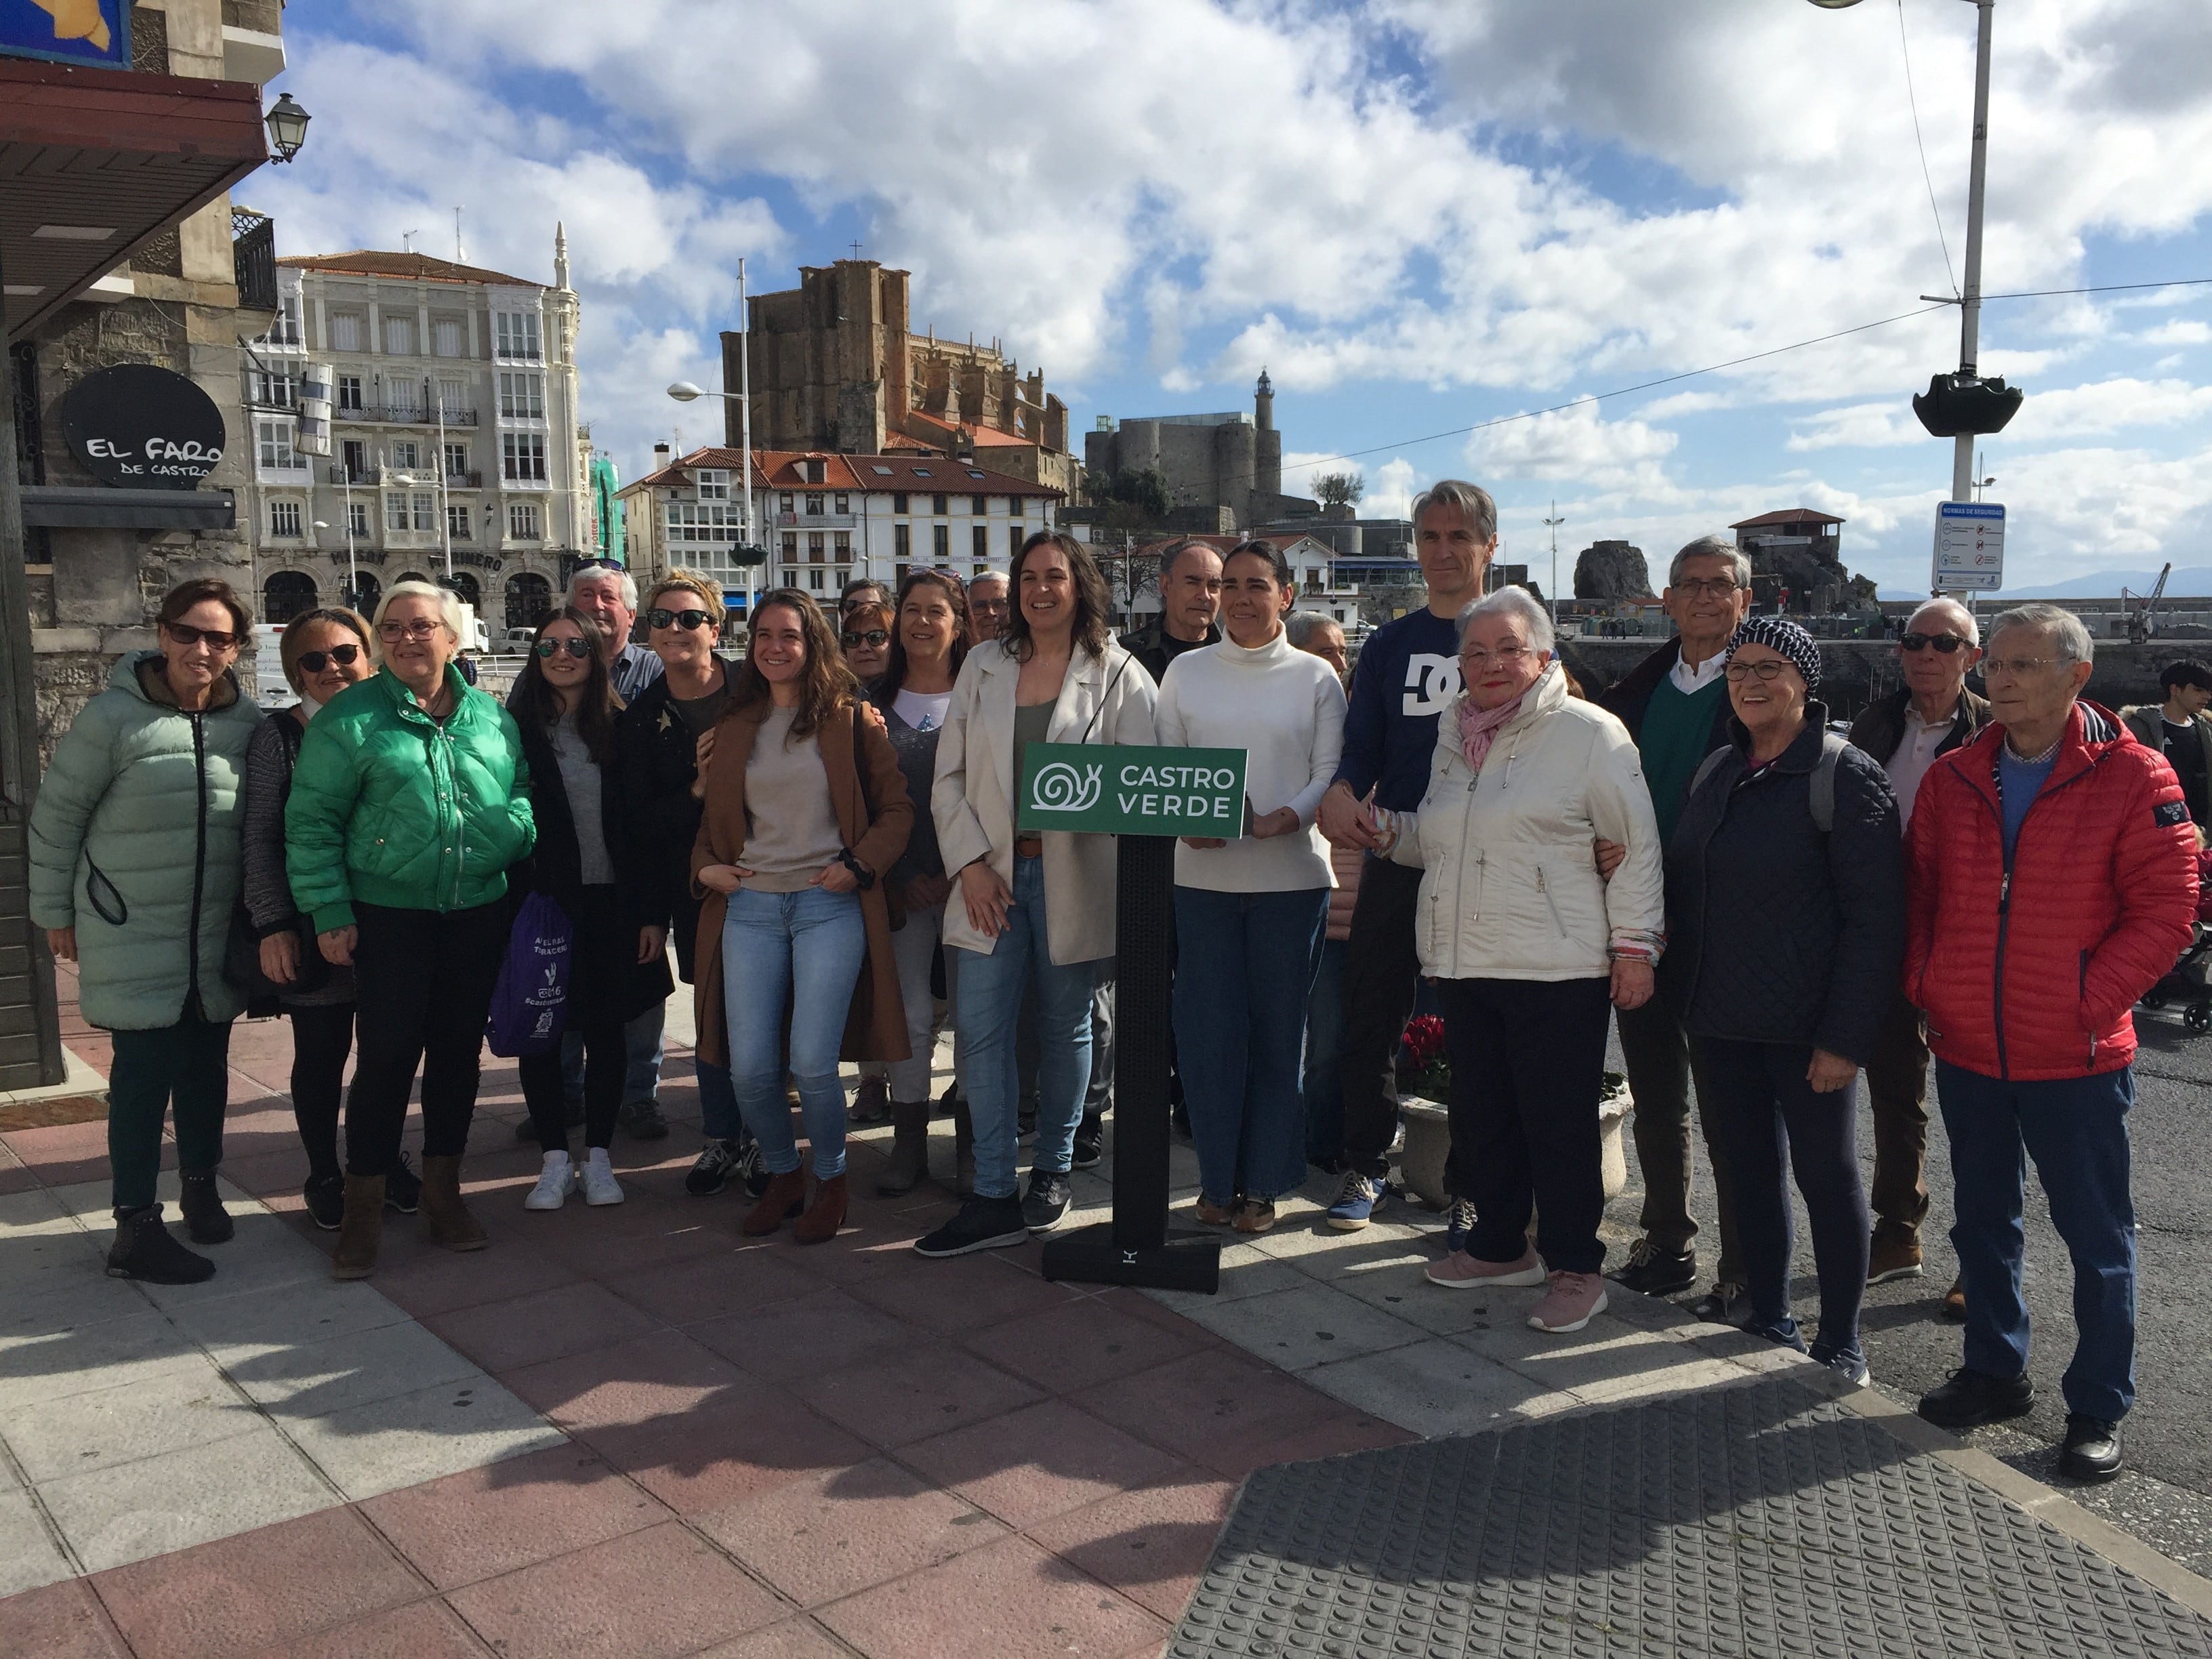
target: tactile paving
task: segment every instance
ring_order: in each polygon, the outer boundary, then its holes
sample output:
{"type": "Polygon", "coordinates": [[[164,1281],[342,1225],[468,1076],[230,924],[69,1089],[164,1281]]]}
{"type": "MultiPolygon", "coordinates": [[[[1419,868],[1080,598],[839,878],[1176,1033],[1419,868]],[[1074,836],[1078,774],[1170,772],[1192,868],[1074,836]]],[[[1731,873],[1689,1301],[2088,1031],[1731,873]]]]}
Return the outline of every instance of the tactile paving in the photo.
{"type": "Polygon", "coordinates": [[[1167,1652],[1174,1659],[1664,1659],[1686,1655],[1742,1656],[1744,1659],[2058,1658],[2077,1655],[2212,1659],[2212,1624],[2003,1498],[1798,1382],[1779,1377],[1490,1431],[1260,1470],[1246,1484],[1167,1652]]]}

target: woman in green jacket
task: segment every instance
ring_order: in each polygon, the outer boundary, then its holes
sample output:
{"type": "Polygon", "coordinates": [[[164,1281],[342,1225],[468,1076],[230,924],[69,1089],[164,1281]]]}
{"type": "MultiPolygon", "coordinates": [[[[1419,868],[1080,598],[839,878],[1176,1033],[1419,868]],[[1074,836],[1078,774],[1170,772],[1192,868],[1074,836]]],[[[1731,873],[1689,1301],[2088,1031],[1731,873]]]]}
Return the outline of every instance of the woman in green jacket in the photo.
{"type": "Polygon", "coordinates": [[[234,1227],[217,1195],[230,1028],[243,1002],[221,975],[228,921],[240,887],[244,757],[260,712],[242,696],[232,666],[250,620],[228,583],[201,578],[173,589],[157,613],[158,651],[129,653],[114,665],[108,689],[88,703],[57,744],[29,821],[30,912],[57,959],[76,960],[83,1018],[112,1034],[108,1134],[117,1235],[107,1261],[110,1274],[163,1284],[198,1283],[216,1273],[215,1263],[179,1244],[164,1226],[156,1190],[164,1119],[173,1097],[183,1218],[195,1243],[228,1241],[234,1227]]]}
{"type": "Polygon", "coordinates": [[[460,1198],[459,1171],[478,1087],[480,1042],[510,932],[506,872],[534,843],[527,775],[515,721],[494,697],[469,685],[454,665],[462,616],[455,595],[423,581],[401,581],[386,592],[375,618],[380,672],[330,701],[306,731],[286,810],[287,872],[295,901],[311,918],[325,958],[356,968],[357,1063],[345,1114],[347,1181],[334,1276],[365,1278],[375,1265],[386,1178],[395,1165],[416,1070],[421,1063],[423,1129],[421,1209],[431,1241],[459,1251],[481,1249],[489,1241],[460,1198]]]}

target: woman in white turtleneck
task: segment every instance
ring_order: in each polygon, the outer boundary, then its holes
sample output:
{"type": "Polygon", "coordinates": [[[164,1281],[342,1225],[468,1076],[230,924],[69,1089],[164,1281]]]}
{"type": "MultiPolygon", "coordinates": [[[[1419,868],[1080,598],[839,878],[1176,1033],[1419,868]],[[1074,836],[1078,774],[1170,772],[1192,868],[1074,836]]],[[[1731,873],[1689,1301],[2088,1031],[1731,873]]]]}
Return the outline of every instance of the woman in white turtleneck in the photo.
{"type": "Polygon", "coordinates": [[[1274,1224],[1274,1199],[1300,1184],[1305,1167],[1301,1066],[1305,1006],[1318,963],[1333,877],[1327,848],[1314,828],[1316,808],[1334,775],[1342,744],[1346,696],[1328,663],[1289,644],[1282,620],[1295,598],[1295,576],[1273,543],[1251,539],[1231,550],[1224,564],[1221,642],[1180,655],[1170,666],[1157,702],[1156,725],[1160,744],[1245,750],[1248,822],[1239,840],[1186,838],[1176,849],[1176,977],[1173,1005],[1177,1055],[1200,1165],[1200,1221],[1256,1234],[1274,1224]]]}

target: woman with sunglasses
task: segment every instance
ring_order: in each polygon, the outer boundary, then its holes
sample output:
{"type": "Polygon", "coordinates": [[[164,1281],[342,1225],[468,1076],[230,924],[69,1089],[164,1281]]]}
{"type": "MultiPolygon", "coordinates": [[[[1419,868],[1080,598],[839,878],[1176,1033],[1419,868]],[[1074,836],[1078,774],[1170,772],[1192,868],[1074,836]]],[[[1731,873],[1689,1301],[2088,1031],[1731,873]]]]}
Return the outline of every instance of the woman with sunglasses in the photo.
{"type": "Polygon", "coordinates": [[[457,1251],[481,1249],[489,1240],[461,1198],[460,1171],[477,1091],[482,1036],[510,929],[507,872],[534,844],[529,775],[515,720],[489,695],[469,685],[453,665],[461,643],[459,601],[452,592],[420,580],[400,580],[384,595],[374,620],[382,665],[372,678],[341,693],[309,723],[286,808],[287,874],[295,899],[311,917],[324,957],[356,970],[358,1060],[345,1115],[347,1183],[333,1276],[360,1279],[373,1272],[380,1240],[381,1215],[419,1063],[423,1130],[421,1210],[430,1242],[457,1251]]]}
{"type": "Polygon", "coordinates": [[[1856,1146],[1856,1076],[1870,1055],[1898,982],[1905,942],[1905,879],[1897,799],[1880,763],[1826,732],[1819,646],[1801,626],[1762,616],[1738,625],[1723,670],[1734,717],[1731,744],[1707,759],[1695,776],[1666,855],[1668,973],[1717,1106],[1723,1155],[1729,1159],[1753,1334],[1805,1351],[1790,1301],[1792,1221],[1787,1185],[1793,1174],[1807,1207],[1820,1289],[1820,1320],[1810,1355],[1856,1385],[1869,1380],[1858,1324],[1869,1262],[1869,1221],[1856,1146]]]}
{"type": "MultiPolygon", "coordinates": [[[[640,894],[645,925],[659,929],[673,948],[676,973],[688,983],[696,983],[696,948],[700,904],[690,890],[690,856],[702,809],[693,787],[714,747],[715,728],[728,702],[735,665],[714,651],[727,615],[718,582],[701,572],[672,569],[647,597],[647,642],[665,668],[616,719],[612,761],[614,794],[625,830],[619,854],[640,894]]],[[[735,1173],[756,1199],[768,1181],[757,1147],[744,1127],[726,1066],[694,1054],[704,1144],[685,1180],[686,1191],[699,1197],[719,1194],[735,1173]]]]}
{"type": "Polygon", "coordinates": [[[893,607],[879,599],[860,599],[847,605],[842,614],[840,642],[848,665],[864,690],[882,677],[889,667],[895,620],[893,607]]]}
{"type": "Polygon", "coordinates": [[[179,1244],[164,1225],[156,1187],[164,1121],[173,1099],[183,1219],[194,1243],[222,1243],[234,1232],[215,1184],[222,1153],[230,1028],[243,1002],[221,973],[228,923],[240,886],[245,763],[260,711],[243,696],[233,666],[250,619],[228,584],[201,578],[173,588],[156,613],[158,651],[127,653],[57,744],[28,823],[29,910],[57,959],[76,961],[82,1017],[112,1035],[107,1127],[116,1236],[107,1260],[110,1274],[160,1284],[198,1283],[216,1273],[215,1263],[179,1244]]]}
{"type": "Polygon", "coordinates": [[[571,927],[566,1023],[583,1043],[586,1162],[579,1172],[568,1148],[560,1048],[520,1057],[518,1070],[526,1106],[536,1122],[543,1157],[539,1179],[523,1203],[533,1212],[558,1209],[574,1186],[594,1207],[619,1204],[624,1196],[609,1161],[627,1066],[624,1027],[638,1012],[671,994],[663,929],[648,924],[633,860],[619,854],[621,838],[609,787],[617,703],[605,662],[605,641],[595,619],[578,607],[566,607],[541,623],[507,702],[530,772],[537,839],[526,870],[527,889],[556,902],[571,927]]]}
{"type": "MultiPolygon", "coordinates": [[[[336,1231],[343,1218],[344,1183],[337,1139],[343,1073],[353,1043],[356,994],[353,970],[321,963],[310,927],[295,902],[285,870],[284,811],[306,728],[323,706],[372,673],[368,623],[349,609],[313,609],[296,617],[286,627],[278,647],[286,679],[301,701],[258,726],[248,750],[246,789],[244,902],[258,937],[262,977],[289,990],[278,997],[293,1025],[294,1054],[290,1081],[295,1121],[310,1168],[302,1195],[310,1218],[323,1230],[336,1231]]],[[[386,1204],[404,1214],[416,1211],[420,1182],[402,1153],[387,1178],[386,1204]]]]}

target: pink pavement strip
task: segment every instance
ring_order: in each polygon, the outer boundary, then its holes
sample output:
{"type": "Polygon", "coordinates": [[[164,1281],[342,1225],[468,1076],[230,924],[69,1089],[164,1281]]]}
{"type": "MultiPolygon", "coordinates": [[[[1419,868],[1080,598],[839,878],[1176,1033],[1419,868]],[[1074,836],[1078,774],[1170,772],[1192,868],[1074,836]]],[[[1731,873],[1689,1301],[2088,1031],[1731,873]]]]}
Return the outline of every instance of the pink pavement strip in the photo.
{"type": "MultiPolygon", "coordinates": [[[[348,1503],[335,1489],[313,1512],[0,1598],[0,1655],[187,1659],[204,1655],[583,1656],[898,1659],[975,1652],[1117,1656],[1159,1651],[1249,1468],[1413,1437],[1255,1359],[1140,1295],[1043,1281],[1036,1248],[925,1263],[905,1247],[951,1209],[933,1183],[897,1201],[872,1196],[880,1151],[854,1143],[851,1225],[826,1247],[740,1238],[741,1194],[695,1200],[682,1190],[697,1108],[678,1054],[663,1089],[676,1136],[641,1146],[618,1136],[615,1159],[629,1199],[618,1210],[522,1212],[538,1156],[511,1136],[521,1108],[510,1063],[489,1060],[465,1178],[493,1248],[458,1257],[425,1245],[407,1218],[390,1217],[374,1290],[567,1439],[348,1503]]],[[[289,1025],[239,1026],[224,1173],[318,1250],[332,1243],[305,1219],[289,1100],[289,1025]]],[[[105,1179],[104,1125],[91,1123],[0,1134],[0,1196],[105,1179]]],[[[86,1294],[113,1285],[88,1266],[86,1294]]]]}

